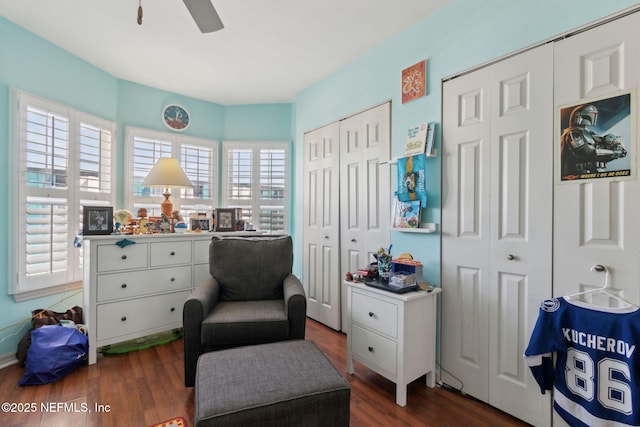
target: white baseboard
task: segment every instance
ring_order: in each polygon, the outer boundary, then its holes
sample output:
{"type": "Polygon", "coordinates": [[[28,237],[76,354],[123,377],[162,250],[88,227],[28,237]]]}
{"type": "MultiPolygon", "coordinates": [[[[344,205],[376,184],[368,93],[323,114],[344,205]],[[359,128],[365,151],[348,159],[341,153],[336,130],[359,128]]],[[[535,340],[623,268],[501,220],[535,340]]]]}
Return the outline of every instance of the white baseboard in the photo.
{"type": "Polygon", "coordinates": [[[10,366],[14,364],[18,364],[18,359],[16,358],[15,353],[9,353],[11,354],[0,355],[0,369],[10,366]]]}

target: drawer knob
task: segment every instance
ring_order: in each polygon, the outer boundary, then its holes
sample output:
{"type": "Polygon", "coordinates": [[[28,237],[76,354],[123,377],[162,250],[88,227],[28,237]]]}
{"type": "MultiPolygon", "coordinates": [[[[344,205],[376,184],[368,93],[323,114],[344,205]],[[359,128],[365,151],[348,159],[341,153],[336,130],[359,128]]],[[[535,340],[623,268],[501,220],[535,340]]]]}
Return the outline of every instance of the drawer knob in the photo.
{"type": "Polygon", "coordinates": [[[373,352],[374,350],[375,349],[371,346],[369,346],[368,349],[369,352],[373,352]]]}
{"type": "Polygon", "coordinates": [[[123,255],[122,254],[121,259],[126,260],[127,259],[127,255],[123,255]]]}
{"type": "Polygon", "coordinates": [[[507,256],[507,260],[510,260],[511,261],[515,259],[515,256],[512,254],[508,254],[507,256]]]}
{"type": "Polygon", "coordinates": [[[175,310],[175,307],[171,307],[170,310],[172,312],[176,311],[175,310]]]}
{"type": "Polygon", "coordinates": [[[171,282],[175,282],[176,278],[175,280],[175,277],[171,277],[170,280],[171,282]]]}
{"type": "Polygon", "coordinates": [[[375,317],[375,314],[372,312],[370,312],[368,313],[369,317],[375,317]]]}
{"type": "Polygon", "coordinates": [[[170,254],[172,256],[176,255],[175,254],[175,251],[171,251],[170,254]]]}
{"type": "Polygon", "coordinates": [[[121,288],[123,288],[123,289],[127,287],[127,285],[128,284],[125,283],[121,284],[121,288]]]}
{"type": "Polygon", "coordinates": [[[122,320],[123,322],[127,320],[127,317],[126,316],[122,316],[121,318],[121,322],[122,320]]]}

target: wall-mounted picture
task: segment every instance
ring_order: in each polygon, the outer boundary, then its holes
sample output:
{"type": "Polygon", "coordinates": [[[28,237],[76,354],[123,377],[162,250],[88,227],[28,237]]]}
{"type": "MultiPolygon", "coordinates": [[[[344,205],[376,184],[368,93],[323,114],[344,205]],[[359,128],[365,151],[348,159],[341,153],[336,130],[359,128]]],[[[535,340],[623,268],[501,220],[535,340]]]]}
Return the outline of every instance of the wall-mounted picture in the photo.
{"type": "Polygon", "coordinates": [[[423,60],[407,68],[402,71],[402,102],[403,104],[423,96],[426,94],[426,61],[423,60]]]}
{"type": "Polygon", "coordinates": [[[236,224],[236,220],[235,216],[236,210],[232,209],[218,208],[215,214],[216,221],[215,226],[215,231],[234,231],[236,224]]]}
{"type": "Polygon", "coordinates": [[[107,235],[113,233],[113,207],[97,206],[83,206],[83,235],[107,235]]]}
{"type": "Polygon", "coordinates": [[[614,180],[629,179],[635,176],[634,164],[635,152],[635,92],[629,91],[611,96],[586,100],[560,107],[558,122],[560,126],[557,145],[560,161],[558,162],[560,182],[583,182],[587,180],[614,180]]]}

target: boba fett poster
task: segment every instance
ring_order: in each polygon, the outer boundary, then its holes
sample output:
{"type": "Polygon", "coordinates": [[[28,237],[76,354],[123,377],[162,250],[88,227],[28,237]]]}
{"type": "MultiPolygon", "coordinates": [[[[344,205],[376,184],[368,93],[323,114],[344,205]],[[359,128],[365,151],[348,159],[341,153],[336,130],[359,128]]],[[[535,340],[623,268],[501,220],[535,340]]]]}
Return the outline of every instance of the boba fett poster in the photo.
{"type": "Polygon", "coordinates": [[[589,100],[561,107],[559,120],[560,128],[558,145],[560,158],[558,165],[560,169],[560,182],[583,182],[587,180],[610,180],[631,179],[635,174],[634,166],[635,150],[635,92],[625,92],[611,96],[589,100]]]}

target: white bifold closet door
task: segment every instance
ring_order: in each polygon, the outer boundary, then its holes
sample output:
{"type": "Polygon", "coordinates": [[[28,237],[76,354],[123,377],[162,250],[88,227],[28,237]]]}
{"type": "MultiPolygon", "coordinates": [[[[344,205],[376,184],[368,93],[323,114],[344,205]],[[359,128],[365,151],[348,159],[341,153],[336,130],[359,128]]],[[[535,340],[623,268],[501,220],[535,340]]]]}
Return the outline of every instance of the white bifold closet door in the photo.
{"type": "Polygon", "coordinates": [[[540,302],[551,296],[553,156],[553,117],[550,111],[553,98],[553,47],[545,45],[445,82],[443,88],[442,317],[441,350],[441,379],[452,386],[461,386],[464,392],[534,425],[549,425],[551,416],[550,394],[542,395],[522,356],[536,320],[540,302]]]}
{"type": "Polygon", "coordinates": [[[346,272],[354,272],[374,261],[371,254],[381,247],[388,247],[390,240],[390,203],[391,199],[390,166],[390,102],[386,103],[304,134],[304,189],[303,284],[307,297],[307,316],[338,330],[346,323],[346,287],[341,286],[346,272]]]}

